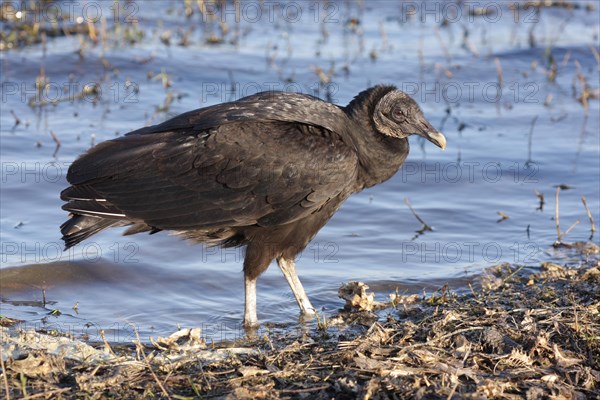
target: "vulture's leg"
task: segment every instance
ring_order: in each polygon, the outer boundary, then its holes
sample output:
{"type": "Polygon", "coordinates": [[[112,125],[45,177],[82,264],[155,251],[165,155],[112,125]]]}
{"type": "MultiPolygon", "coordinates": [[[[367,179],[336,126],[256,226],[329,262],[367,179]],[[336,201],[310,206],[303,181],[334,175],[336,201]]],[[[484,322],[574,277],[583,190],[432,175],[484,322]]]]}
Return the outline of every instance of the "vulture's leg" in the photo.
{"type": "Polygon", "coordinates": [[[250,278],[247,273],[244,274],[245,294],[245,302],[244,325],[247,327],[254,327],[258,326],[257,312],[256,303],[256,289],[257,277],[250,278]]]}
{"type": "Polygon", "coordinates": [[[284,275],[299,305],[302,314],[315,315],[315,309],[311,304],[297,275],[296,270],[295,261],[292,259],[286,259],[280,256],[277,260],[278,264],[284,275]]]}

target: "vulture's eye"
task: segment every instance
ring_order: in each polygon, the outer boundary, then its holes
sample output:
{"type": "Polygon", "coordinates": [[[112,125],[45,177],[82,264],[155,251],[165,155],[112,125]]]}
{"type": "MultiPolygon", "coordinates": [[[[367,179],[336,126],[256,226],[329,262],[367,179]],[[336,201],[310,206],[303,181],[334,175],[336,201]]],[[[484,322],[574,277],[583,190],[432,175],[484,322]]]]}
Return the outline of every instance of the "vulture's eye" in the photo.
{"type": "Polygon", "coordinates": [[[392,111],[393,118],[397,121],[400,122],[405,122],[407,119],[407,114],[403,109],[399,107],[395,107],[392,111]]]}

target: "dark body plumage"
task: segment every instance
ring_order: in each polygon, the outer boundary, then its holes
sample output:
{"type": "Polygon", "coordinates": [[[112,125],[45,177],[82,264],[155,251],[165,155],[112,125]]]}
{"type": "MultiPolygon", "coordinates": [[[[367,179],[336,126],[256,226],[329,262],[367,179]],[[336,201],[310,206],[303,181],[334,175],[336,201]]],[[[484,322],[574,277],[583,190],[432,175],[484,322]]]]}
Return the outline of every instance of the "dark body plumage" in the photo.
{"type": "Polygon", "coordinates": [[[67,178],[71,186],[62,192],[61,198],[67,202],[63,207],[72,217],[60,227],[66,246],[70,247],[107,227],[130,225],[125,234],[169,230],[195,241],[224,246],[247,246],[244,267],[246,283],[246,325],[256,324],[255,310],[252,305],[256,279],[269,265],[273,259],[277,259],[303,311],[312,308],[295,274],[294,259],[351,194],[389,179],[400,168],[409,151],[407,136],[416,132],[444,148],[446,140],[429,125],[412,99],[392,86],[377,86],[359,94],[347,107],[340,107],[306,95],[278,92],[264,92],[238,100],[185,113],[163,123],[134,131],[124,136],[95,146],[71,165],[67,178]]]}

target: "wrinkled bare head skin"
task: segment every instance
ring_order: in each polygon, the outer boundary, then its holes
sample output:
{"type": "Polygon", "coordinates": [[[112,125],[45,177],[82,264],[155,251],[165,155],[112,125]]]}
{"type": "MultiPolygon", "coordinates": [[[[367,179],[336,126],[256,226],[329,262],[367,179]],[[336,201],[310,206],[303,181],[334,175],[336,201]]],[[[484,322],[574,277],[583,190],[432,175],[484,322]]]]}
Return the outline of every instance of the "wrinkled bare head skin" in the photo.
{"type": "Polygon", "coordinates": [[[409,96],[405,93],[399,90],[393,90],[383,96],[376,105],[373,114],[373,122],[377,130],[381,133],[387,136],[397,138],[405,138],[414,134],[421,136],[443,149],[446,145],[445,137],[432,126],[426,119],[417,103],[409,96]]]}

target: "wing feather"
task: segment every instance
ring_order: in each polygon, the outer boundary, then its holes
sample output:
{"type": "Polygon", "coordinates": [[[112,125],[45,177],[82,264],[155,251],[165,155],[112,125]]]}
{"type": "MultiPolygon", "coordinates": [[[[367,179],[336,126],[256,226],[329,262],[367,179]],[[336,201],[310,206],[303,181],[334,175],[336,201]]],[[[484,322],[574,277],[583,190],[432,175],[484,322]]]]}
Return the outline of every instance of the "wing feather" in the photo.
{"type": "MultiPolygon", "coordinates": [[[[110,205],[109,212],[122,213],[127,219],[158,229],[206,229],[253,225],[268,226],[289,223],[314,213],[330,200],[348,189],[356,176],[358,163],[356,153],[334,130],[344,124],[343,112],[333,105],[313,99],[308,109],[327,107],[332,115],[317,124],[314,117],[294,106],[301,101],[306,102],[306,96],[293,96],[282,103],[256,95],[225,106],[221,105],[185,114],[159,125],[138,130],[123,137],[100,144],[76,161],[69,170],[68,181],[74,185],[62,193],[62,199],[69,201],[63,208],[79,213],[87,200],[102,199],[110,205]]],[[[88,215],[105,212],[96,200],[88,215]]]]}

